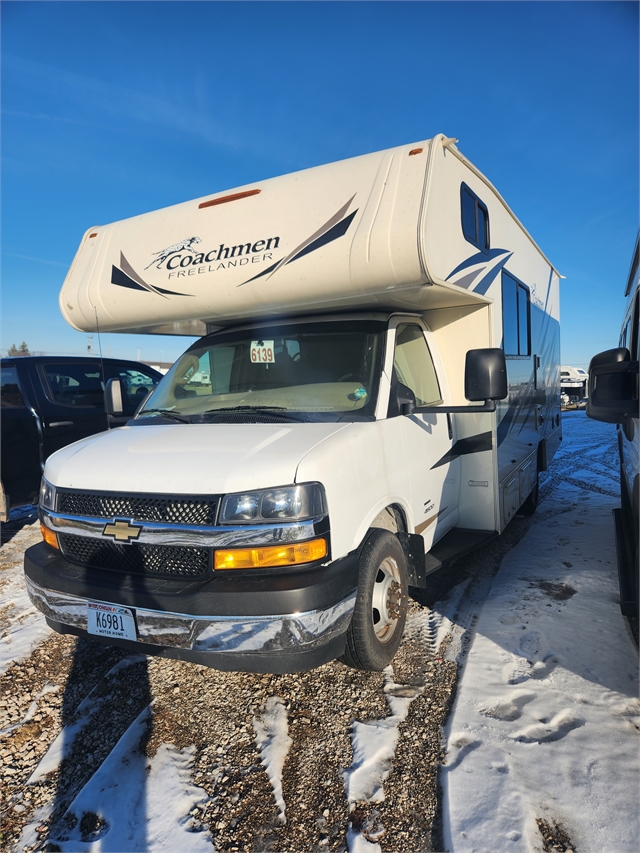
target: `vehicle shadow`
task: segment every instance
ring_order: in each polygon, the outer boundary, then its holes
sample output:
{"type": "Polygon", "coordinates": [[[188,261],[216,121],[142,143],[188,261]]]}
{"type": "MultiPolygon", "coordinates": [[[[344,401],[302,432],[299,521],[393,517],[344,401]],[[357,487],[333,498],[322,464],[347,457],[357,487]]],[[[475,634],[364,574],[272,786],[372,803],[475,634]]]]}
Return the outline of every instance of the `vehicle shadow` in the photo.
{"type": "Polygon", "coordinates": [[[6,522],[0,524],[0,545],[8,544],[23,528],[34,523],[38,519],[37,510],[35,506],[32,511],[26,512],[22,514],[17,518],[13,518],[6,522]]]}
{"type": "Polygon", "coordinates": [[[133,654],[129,650],[78,635],[71,650],[72,660],[62,699],[60,742],[54,745],[61,757],[46,843],[44,851],[68,850],[70,841],[83,845],[103,839],[101,849],[143,851],[147,849],[146,749],[152,730],[150,707],[152,700],[146,654],[133,654]]]}

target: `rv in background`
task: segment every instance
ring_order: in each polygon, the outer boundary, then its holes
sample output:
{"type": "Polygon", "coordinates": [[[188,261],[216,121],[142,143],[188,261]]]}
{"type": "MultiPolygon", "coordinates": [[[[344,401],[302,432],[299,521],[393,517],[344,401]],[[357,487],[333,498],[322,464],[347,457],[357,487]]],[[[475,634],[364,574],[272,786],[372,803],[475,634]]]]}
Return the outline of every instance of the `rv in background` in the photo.
{"type": "Polygon", "coordinates": [[[588,373],[581,368],[577,368],[569,366],[561,366],[560,378],[561,386],[561,393],[567,398],[566,403],[574,403],[587,397],[588,393],[588,373]]]}
{"type": "MultiPolygon", "coordinates": [[[[193,661],[221,669],[280,672],[310,669],[336,657],[357,668],[381,670],[392,660],[405,628],[408,586],[426,587],[431,572],[502,531],[516,513],[532,513],[538,500],[538,473],[546,468],[560,443],[559,275],[491,183],[459,151],[451,138],[439,137],[267,180],[87,231],[62,288],[59,305],[67,321],[80,330],[131,331],[204,335],[178,360],[129,425],[57,453],[47,461],[39,503],[44,542],[26,551],[25,570],[28,592],[53,629],[149,653],[193,661]]],[[[106,388],[111,412],[121,410],[118,380],[106,388]]]]}
{"type": "Polygon", "coordinates": [[[640,308],[639,233],[625,290],[626,303],[618,348],[599,353],[592,359],[589,369],[589,384],[591,391],[586,410],[587,415],[594,419],[617,425],[620,462],[621,507],[614,510],[621,607],[623,614],[632,617],[638,617],[639,561],[638,545],[639,513],[639,396],[638,379],[640,320],[640,308]]]}

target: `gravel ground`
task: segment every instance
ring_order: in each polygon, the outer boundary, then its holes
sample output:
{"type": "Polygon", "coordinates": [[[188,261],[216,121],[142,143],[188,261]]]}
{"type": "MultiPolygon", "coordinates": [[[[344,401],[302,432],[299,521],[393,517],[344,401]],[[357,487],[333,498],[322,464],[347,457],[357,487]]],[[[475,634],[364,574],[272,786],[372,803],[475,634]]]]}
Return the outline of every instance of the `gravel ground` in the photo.
{"type": "MultiPolygon", "coordinates": [[[[381,803],[355,803],[350,811],[342,772],[352,764],[351,721],[377,720],[389,716],[384,674],[358,672],[335,661],[307,674],[283,675],[224,673],[193,664],[147,657],[108,676],[109,671],[128,655],[119,649],[52,633],[25,661],[12,665],[1,679],[0,715],[2,776],[2,843],[11,850],[36,809],[52,803],[52,813],[40,826],[40,843],[25,850],[55,850],[49,838],[63,839],[68,829],[62,820],[65,811],[139,714],[153,701],[153,719],[142,747],[151,757],[162,743],[174,743],[178,748],[194,746],[193,782],[208,793],[209,802],[192,813],[192,828],[211,827],[217,851],[344,851],[349,823],[387,851],[441,851],[441,810],[438,771],[444,760],[441,730],[454,697],[458,665],[434,647],[430,632],[409,632],[393,664],[395,688],[401,696],[403,687],[422,688],[400,728],[400,737],[381,803]],[[284,766],[282,782],[287,821],[281,824],[271,786],[258,752],[252,720],[270,696],[280,696],[286,707],[292,743],[284,766]],[[63,726],[71,726],[80,715],[79,704],[92,692],[99,705],[91,723],[75,738],[73,750],[57,770],[30,786],[25,784],[63,726]],[[23,722],[35,700],[36,713],[23,722]]],[[[507,533],[473,556],[460,561],[409,604],[412,615],[419,614],[468,576],[472,576],[456,622],[470,635],[480,599],[472,591],[489,584],[503,556],[527,530],[532,520],[517,519],[507,533]]],[[[3,547],[0,557],[12,556],[40,539],[36,524],[23,529],[3,547]]],[[[84,816],[87,841],[99,830],[96,817],[84,816]]]]}
{"type": "MultiPolygon", "coordinates": [[[[70,802],[100,766],[125,731],[151,702],[154,710],[140,749],[152,757],[163,742],[193,748],[192,782],[206,791],[209,801],[190,812],[193,831],[209,826],[217,851],[345,851],[349,825],[386,851],[442,851],[439,769],[445,761],[441,732],[455,695],[458,668],[471,639],[478,610],[505,553],[519,541],[535,520],[517,517],[502,536],[430,580],[430,586],[409,603],[412,616],[430,611],[429,607],[466,578],[470,578],[456,618],[457,633],[435,648],[435,630],[408,631],[393,665],[393,689],[400,695],[418,687],[420,691],[399,729],[400,735],[381,803],[347,803],[343,772],[352,764],[351,723],[389,717],[384,674],[356,672],[335,661],[307,674],[265,675],[220,672],[192,664],[146,657],[112,672],[113,667],[128,656],[122,650],[52,633],[24,661],[11,665],[0,681],[0,751],[2,786],[2,850],[14,850],[22,830],[37,809],[49,803],[51,811],[38,827],[38,842],[23,850],[59,850],[53,839],[63,839],[70,828],[62,819],[70,802]],[[253,720],[270,696],[280,696],[286,709],[292,743],[284,765],[282,783],[287,822],[283,824],[256,743],[253,720]],[[93,723],[81,730],[60,767],[34,784],[25,784],[63,726],[71,726],[81,713],[80,705],[92,691],[93,723]],[[455,655],[445,651],[455,645],[455,655]]],[[[36,525],[13,528],[5,526],[0,568],[40,537],[36,525]]],[[[545,850],[573,850],[562,828],[540,820],[541,842],[545,850]]],[[[100,833],[100,818],[86,813],[79,826],[87,842],[100,833]]],[[[552,468],[542,484],[541,496],[547,495],[562,473],[552,468]]]]}

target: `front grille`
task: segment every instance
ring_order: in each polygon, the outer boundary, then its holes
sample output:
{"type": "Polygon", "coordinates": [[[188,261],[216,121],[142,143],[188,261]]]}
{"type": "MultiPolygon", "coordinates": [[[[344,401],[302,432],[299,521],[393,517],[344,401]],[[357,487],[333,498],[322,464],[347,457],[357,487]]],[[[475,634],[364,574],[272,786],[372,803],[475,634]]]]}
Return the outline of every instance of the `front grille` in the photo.
{"type": "Polygon", "coordinates": [[[59,543],[63,555],[72,562],[90,567],[107,569],[137,574],[157,574],[185,578],[202,576],[208,572],[211,562],[211,551],[205,548],[164,546],[144,544],[121,545],[87,537],[68,534],[58,534],[59,543]]]}
{"type": "Polygon", "coordinates": [[[198,497],[162,497],[127,494],[116,495],[74,492],[58,490],[57,497],[57,511],[63,514],[104,518],[108,519],[122,517],[140,521],[193,525],[214,525],[219,498],[217,496],[204,498],[198,497]]]}

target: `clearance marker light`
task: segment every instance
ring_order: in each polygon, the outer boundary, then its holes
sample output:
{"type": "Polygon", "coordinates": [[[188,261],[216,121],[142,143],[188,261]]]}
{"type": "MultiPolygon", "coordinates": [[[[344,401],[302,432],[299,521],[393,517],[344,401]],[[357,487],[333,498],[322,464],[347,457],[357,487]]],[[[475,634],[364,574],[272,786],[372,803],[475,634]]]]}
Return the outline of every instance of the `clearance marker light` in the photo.
{"type": "Polygon", "coordinates": [[[45,542],[54,548],[59,549],[59,546],[57,536],[55,533],[47,528],[41,523],[40,526],[42,536],[45,542]]]}
{"type": "Polygon", "coordinates": [[[202,203],[198,205],[198,209],[206,208],[252,196],[259,194],[262,190],[258,189],[253,189],[255,190],[246,191],[210,200],[202,203]]]}
{"type": "Polygon", "coordinates": [[[216,570],[247,569],[287,566],[312,562],[324,558],[327,554],[327,547],[326,540],[322,538],[302,543],[290,544],[273,547],[266,547],[224,550],[216,550],[214,557],[214,566],[216,570]]]}

